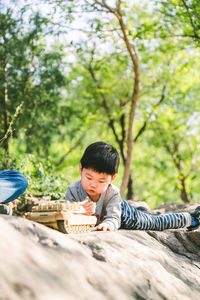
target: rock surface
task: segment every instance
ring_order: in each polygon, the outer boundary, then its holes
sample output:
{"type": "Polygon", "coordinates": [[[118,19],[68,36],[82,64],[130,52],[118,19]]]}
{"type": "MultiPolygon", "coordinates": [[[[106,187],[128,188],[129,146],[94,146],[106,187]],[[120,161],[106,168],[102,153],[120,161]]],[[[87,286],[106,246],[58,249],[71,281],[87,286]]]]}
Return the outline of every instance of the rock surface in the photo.
{"type": "Polygon", "coordinates": [[[200,229],[192,232],[187,232],[183,229],[177,230],[168,230],[163,232],[122,230],[115,232],[96,232],[66,235],[20,217],[0,215],[0,235],[1,239],[0,246],[1,259],[0,276],[0,300],[30,300],[34,299],[39,300],[84,300],[97,299],[122,300],[130,299],[149,300],[165,299],[174,300],[196,300],[200,298],[200,229]]]}

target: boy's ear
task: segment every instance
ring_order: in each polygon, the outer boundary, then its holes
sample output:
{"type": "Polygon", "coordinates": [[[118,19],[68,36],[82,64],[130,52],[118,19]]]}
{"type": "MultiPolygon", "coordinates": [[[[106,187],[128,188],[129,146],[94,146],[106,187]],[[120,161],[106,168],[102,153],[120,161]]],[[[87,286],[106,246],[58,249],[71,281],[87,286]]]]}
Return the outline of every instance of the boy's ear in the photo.
{"type": "Polygon", "coordinates": [[[114,174],[111,179],[111,182],[116,178],[117,174],[114,174]]]}
{"type": "Polygon", "coordinates": [[[80,175],[83,169],[81,163],[79,165],[79,169],[80,175]]]}

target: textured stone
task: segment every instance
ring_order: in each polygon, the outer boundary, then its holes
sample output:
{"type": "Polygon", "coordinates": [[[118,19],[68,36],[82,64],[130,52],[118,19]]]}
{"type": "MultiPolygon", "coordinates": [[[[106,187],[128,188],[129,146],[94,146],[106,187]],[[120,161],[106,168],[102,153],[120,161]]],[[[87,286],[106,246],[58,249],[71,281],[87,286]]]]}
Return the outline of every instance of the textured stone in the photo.
{"type": "Polygon", "coordinates": [[[155,232],[117,230],[117,232],[96,232],[66,235],[20,217],[0,216],[0,235],[1,239],[0,248],[1,258],[0,279],[0,300],[26,299],[47,300],[74,300],[107,299],[111,300],[132,299],[142,299],[197,300],[200,296],[200,229],[190,233],[183,230],[169,230],[162,232],[155,232]]]}

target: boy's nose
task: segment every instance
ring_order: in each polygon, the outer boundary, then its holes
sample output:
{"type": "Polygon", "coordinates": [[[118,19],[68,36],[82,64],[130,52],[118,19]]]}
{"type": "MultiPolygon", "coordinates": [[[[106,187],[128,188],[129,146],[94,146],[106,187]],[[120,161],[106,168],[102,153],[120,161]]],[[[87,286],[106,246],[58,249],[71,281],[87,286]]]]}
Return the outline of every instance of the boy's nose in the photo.
{"type": "Polygon", "coordinates": [[[91,187],[94,188],[96,187],[96,184],[93,180],[91,183],[91,187]]]}

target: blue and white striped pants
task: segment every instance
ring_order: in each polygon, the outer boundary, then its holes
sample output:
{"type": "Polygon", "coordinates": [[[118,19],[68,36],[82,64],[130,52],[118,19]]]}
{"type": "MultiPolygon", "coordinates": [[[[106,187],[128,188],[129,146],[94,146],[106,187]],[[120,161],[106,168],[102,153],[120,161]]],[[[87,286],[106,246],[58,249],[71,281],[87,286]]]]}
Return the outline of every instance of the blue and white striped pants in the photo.
{"type": "Polygon", "coordinates": [[[174,213],[159,215],[154,215],[142,212],[133,206],[129,203],[127,201],[123,200],[121,206],[122,210],[121,221],[121,228],[126,229],[149,230],[154,230],[161,231],[167,229],[173,229],[186,227],[191,225],[191,216],[190,214],[186,212],[180,213],[174,213]]]}

